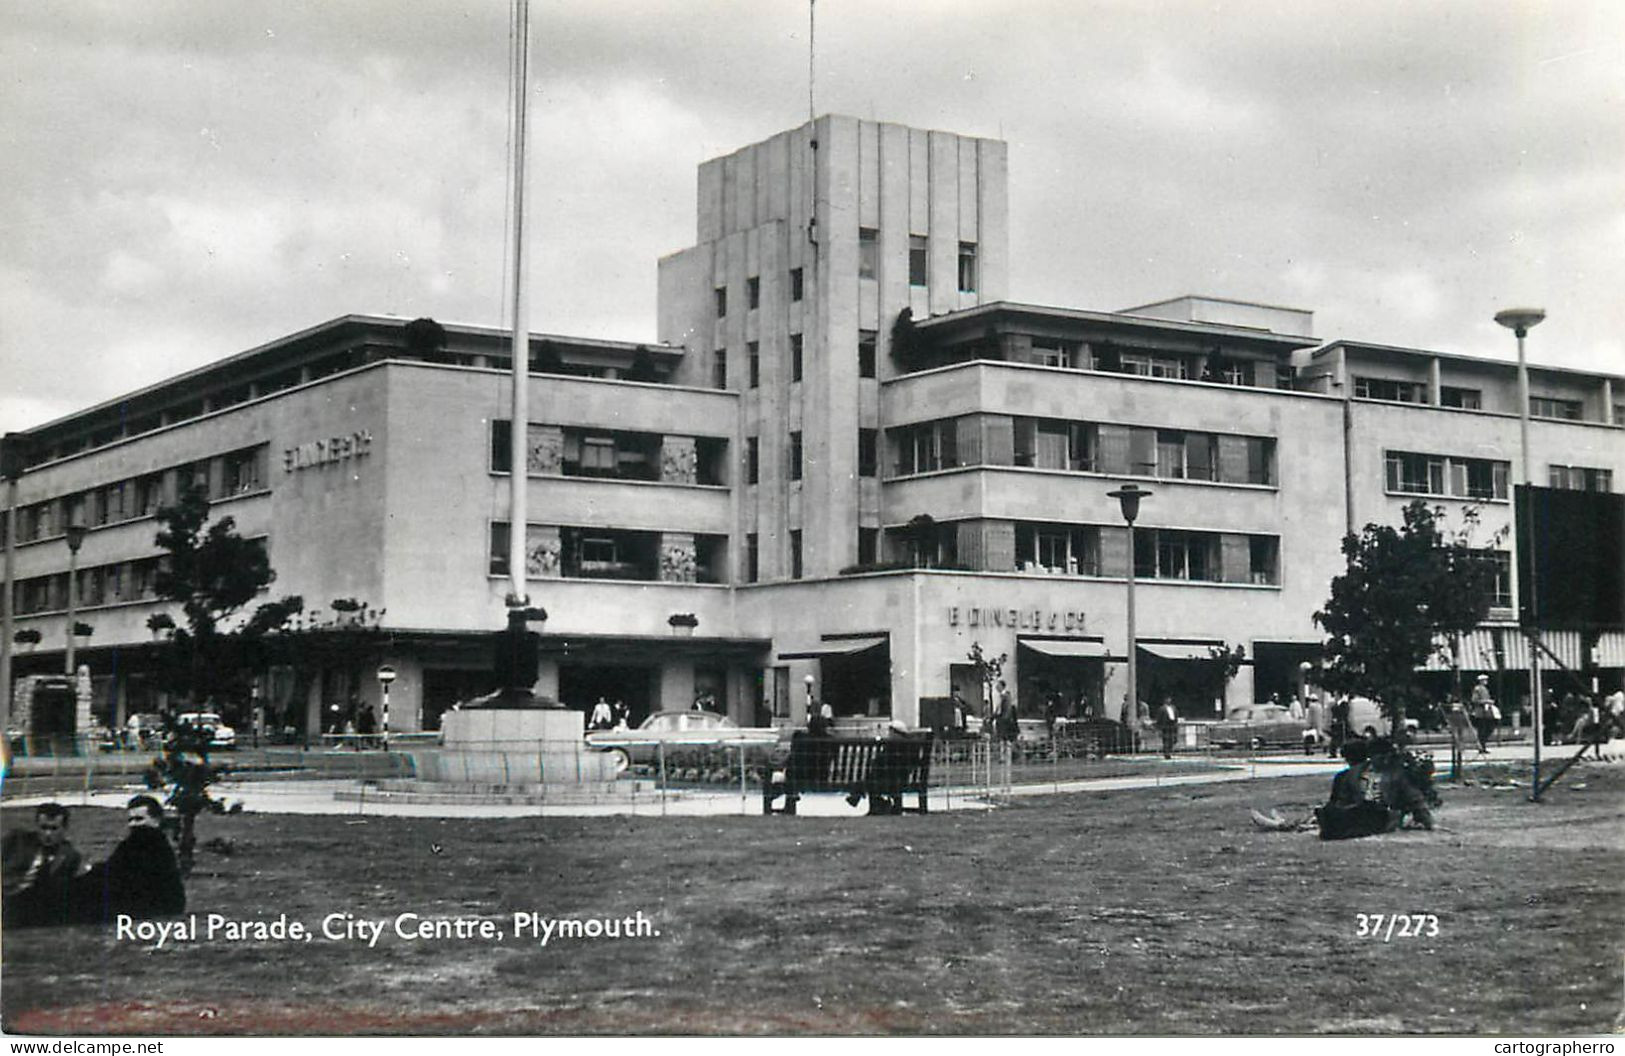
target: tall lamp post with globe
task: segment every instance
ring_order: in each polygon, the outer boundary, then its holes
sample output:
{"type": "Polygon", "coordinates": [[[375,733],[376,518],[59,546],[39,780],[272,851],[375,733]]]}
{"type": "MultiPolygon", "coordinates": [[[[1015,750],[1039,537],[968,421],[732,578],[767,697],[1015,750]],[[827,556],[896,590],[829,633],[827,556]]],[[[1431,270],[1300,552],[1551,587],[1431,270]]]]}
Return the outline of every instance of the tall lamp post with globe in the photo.
{"type": "Polygon", "coordinates": [[[1123,517],[1127,523],[1128,545],[1126,610],[1127,614],[1127,675],[1128,722],[1138,721],[1136,620],[1135,605],[1135,547],[1134,524],[1137,519],[1141,500],[1153,494],[1133,483],[1129,483],[1107,494],[1119,500],[1123,517]]]}
{"type": "MultiPolygon", "coordinates": [[[[1517,342],[1518,387],[1521,477],[1524,484],[1528,518],[1522,528],[1527,534],[1527,551],[1533,566],[1536,546],[1530,447],[1529,443],[1530,387],[1524,344],[1528,331],[1546,318],[1544,310],[1537,308],[1514,308],[1497,312],[1495,322],[1513,331],[1517,342]]],[[[1526,627],[1531,678],[1531,697],[1533,756],[1531,800],[1538,801],[1541,794],[1540,773],[1543,736],[1543,692],[1539,654],[1540,640],[1536,568],[1530,567],[1527,579],[1529,587],[1524,609],[1528,620],[1526,627]]]]}

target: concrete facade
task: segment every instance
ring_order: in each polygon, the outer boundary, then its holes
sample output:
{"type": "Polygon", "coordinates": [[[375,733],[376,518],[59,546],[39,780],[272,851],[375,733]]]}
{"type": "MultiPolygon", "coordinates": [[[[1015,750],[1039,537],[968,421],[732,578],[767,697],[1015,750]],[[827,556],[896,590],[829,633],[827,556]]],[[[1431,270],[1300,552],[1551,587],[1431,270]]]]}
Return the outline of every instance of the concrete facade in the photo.
{"type": "MultiPolygon", "coordinates": [[[[1370,521],[1394,522],[1414,497],[1438,503],[1457,524],[1473,509],[1482,546],[1512,554],[1510,486],[1519,479],[1516,373],[1504,362],[1317,338],[1307,310],[1188,296],[1117,312],[1009,303],[1005,144],[831,115],[700,166],[695,244],[660,261],[658,345],[534,335],[525,471],[529,487],[525,553],[533,600],[548,610],[538,692],[587,709],[599,695],[624,696],[638,715],[710,695],[740,723],[804,720],[809,683],[851,725],[920,720],[923,699],[984,694],[968,673],[971,648],[1005,659],[1004,676],[1028,716],[1058,693],[1067,708],[1120,717],[1127,643],[1124,578],[1136,562],[1142,695],[1169,693],[1190,720],[1291,689],[1319,637],[1311,618],[1342,566],[1341,535],[1370,521]],[[1130,479],[1150,489],[1132,548],[1111,490],[1130,479]],[[1248,660],[1227,679],[1211,654],[1241,646],[1248,660]]],[[[303,682],[261,672],[258,697],[285,723],[311,734],[380,699],[371,667],[392,664],[391,728],[433,728],[447,705],[493,688],[491,633],[503,624],[509,512],[507,335],[493,329],[446,325],[434,340],[399,320],[354,315],[304,331],[28,432],[31,462],[18,481],[17,624],[42,640],[17,654],[18,675],[58,670],[67,623],[65,523],[86,523],[77,618],[95,630],[80,646],[104,721],[163,706],[151,683],[158,602],[150,592],[156,508],[196,479],[243,535],[264,539],[278,577],[266,596],[362,600],[380,615],[365,656],[303,682]]],[[[1534,481],[1616,492],[1625,472],[1625,378],[1540,367],[1532,372],[1534,481]]],[[[1516,598],[1510,567],[1508,591],[1489,624],[1511,629],[1516,598]]]]}

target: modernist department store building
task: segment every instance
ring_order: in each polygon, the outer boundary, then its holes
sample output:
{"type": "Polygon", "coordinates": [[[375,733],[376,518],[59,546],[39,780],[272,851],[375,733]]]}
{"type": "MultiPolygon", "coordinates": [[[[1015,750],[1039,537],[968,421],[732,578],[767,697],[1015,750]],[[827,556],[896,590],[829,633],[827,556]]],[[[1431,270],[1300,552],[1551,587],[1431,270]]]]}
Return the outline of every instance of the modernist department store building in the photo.
{"type": "MultiPolygon", "coordinates": [[[[530,595],[548,611],[539,692],[585,708],[601,695],[626,699],[636,716],[708,693],[741,723],[802,718],[806,675],[840,715],[919,720],[922,698],[982,694],[967,654],[1005,655],[1005,678],[1030,716],[1050,694],[1115,716],[1125,691],[1125,576],[1135,562],[1142,697],[1170,694],[1190,719],[1292,689],[1319,636],[1311,618],[1341,567],[1340,537],[1368,521],[1394,521],[1416,496],[1442,506],[1455,524],[1470,506],[1505,569],[1489,621],[1466,641],[1460,663],[1515,692],[1529,659],[1515,626],[1516,584],[1510,494],[1519,461],[1516,370],[1504,362],[1314,337],[1310,312],[1192,296],[1115,312],[1009,303],[1005,143],[830,116],[700,166],[697,244],[659,262],[659,344],[533,335],[527,463],[530,595]],[[1132,550],[1113,489],[1130,479],[1149,489],[1132,550]],[[1240,646],[1248,660],[1227,680],[1213,650],[1240,646]]],[[[355,698],[377,699],[372,663],[393,665],[392,728],[434,728],[450,703],[492,689],[493,632],[504,624],[508,517],[509,344],[505,331],[446,324],[444,345],[424,344],[402,320],[347,315],[27,432],[14,547],[17,626],[41,634],[14,657],[17,675],[62,670],[70,522],[89,526],[79,556],[78,620],[95,628],[78,646],[104,722],[162,706],[151,679],[153,594],[155,511],[191,480],[207,485],[216,511],[268,545],[277,594],[359,599],[384,611],[385,653],[319,680],[301,701],[273,671],[260,684],[273,721],[314,729],[355,698]]],[[[1530,441],[1537,485],[1613,492],[1625,471],[1625,377],[1539,367],[1532,369],[1530,441]]],[[[1616,631],[1547,635],[1570,667],[1610,681],[1625,663],[1625,639],[1616,631]]]]}

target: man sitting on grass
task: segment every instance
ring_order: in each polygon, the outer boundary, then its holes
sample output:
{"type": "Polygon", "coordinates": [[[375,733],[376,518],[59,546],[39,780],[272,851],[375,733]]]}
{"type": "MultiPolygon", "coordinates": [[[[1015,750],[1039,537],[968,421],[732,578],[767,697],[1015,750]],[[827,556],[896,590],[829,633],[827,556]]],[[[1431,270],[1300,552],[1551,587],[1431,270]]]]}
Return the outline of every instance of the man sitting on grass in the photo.
{"type": "Polygon", "coordinates": [[[4,880],[4,914],[7,926],[14,927],[59,923],[66,919],[69,887],[83,866],[80,854],[67,839],[69,817],[67,808],[55,802],[40,804],[35,813],[36,827],[34,831],[20,830],[7,834],[0,850],[4,880]]]}
{"type": "Polygon", "coordinates": [[[1329,803],[1315,812],[1321,836],[1325,840],[1357,838],[1397,830],[1409,816],[1424,828],[1433,829],[1432,807],[1438,800],[1431,790],[1431,762],[1403,753],[1388,738],[1354,739],[1344,743],[1343,754],[1349,766],[1334,777],[1329,803]]]}
{"type": "Polygon", "coordinates": [[[185,911],[185,891],[174,852],[161,829],[163,808],[154,797],[140,794],[127,802],[129,832],[110,857],[73,882],[71,904],[73,922],[112,922],[120,913],[136,918],[172,917],[185,911]]]}

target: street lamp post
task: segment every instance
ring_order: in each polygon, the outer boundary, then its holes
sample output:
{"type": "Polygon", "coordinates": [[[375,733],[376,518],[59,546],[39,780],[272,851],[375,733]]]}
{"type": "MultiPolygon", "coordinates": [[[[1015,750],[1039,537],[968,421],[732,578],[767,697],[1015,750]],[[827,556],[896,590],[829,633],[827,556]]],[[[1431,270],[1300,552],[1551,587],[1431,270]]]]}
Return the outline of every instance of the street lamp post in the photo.
{"type": "Polygon", "coordinates": [[[1540,776],[1544,721],[1539,637],[1535,553],[1533,487],[1529,439],[1530,389],[1524,342],[1529,330],[1545,318],[1545,310],[1536,308],[1515,308],[1497,312],[1495,322],[1514,331],[1517,347],[1521,477],[1525,486],[1525,499],[1528,504],[1528,551],[1531,563],[1528,576],[1529,592],[1526,610],[1530,616],[1527,631],[1531,682],[1532,738],[1534,743],[1531,800],[1538,801],[1541,795],[1540,776]]]}
{"type": "Polygon", "coordinates": [[[1127,523],[1128,537],[1127,588],[1127,664],[1128,682],[1127,687],[1129,715],[1125,716],[1127,723],[1138,720],[1136,619],[1135,610],[1135,585],[1136,577],[1134,524],[1137,518],[1140,502],[1152,493],[1131,482],[1118,489],[1107,494],[1119,500],[1123,517],[1127,523]]]}
{"type": "Polygon", "coordinates": [[[69,559],[67,594],[65,672],[70,678],[76,675],[75,658],[75,634],[77,599],[77,558],[87,530],[85,526],[80,524],[69,524],[64,531],[70,554],[69,559]]]}

